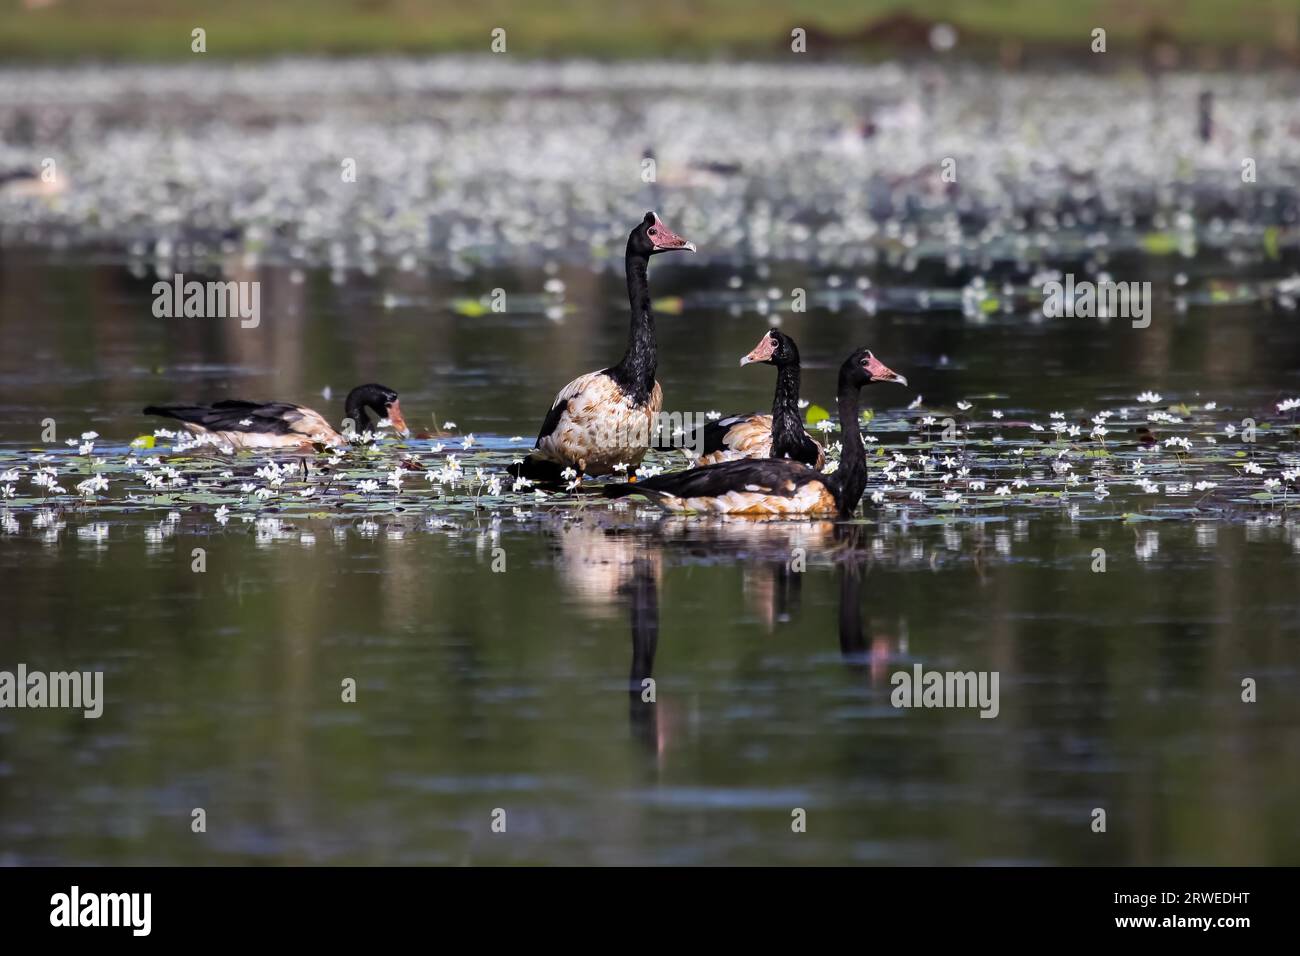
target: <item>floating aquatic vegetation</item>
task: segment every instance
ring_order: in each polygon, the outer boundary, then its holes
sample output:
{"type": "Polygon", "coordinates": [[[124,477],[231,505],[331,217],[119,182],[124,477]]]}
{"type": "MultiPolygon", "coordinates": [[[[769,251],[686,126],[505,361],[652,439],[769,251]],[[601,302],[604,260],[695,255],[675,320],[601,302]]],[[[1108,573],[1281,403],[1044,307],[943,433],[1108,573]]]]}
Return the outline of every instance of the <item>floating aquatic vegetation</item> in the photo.
{"type": "MultiPolygon", "coordinates": [[[[1149,390],[1135,396],[1138,407],[1105,408],[1090,416],[1053,411],[1041,422],[1020,408],[1011,422],[1000,408],[983,415],[980,400],[959,400],[953,409],[917,407],[889,415],[864,415],[870,479],[861,513],[869,521],[968,520],[1061,508],[1077,520],[1242,519],[1263,511],[1287,516],[1300,507],[1300,429],[1286,416],[1300,407],[1300,400],[1289,398],[1276,403],[1277,417],[1240,427],[1217,402],[1160,405],[1166,398],[1149,390]]],[[[506,475],[506,466],[519,458],[519,440],[470,434],[456,444],[363,435],[345,450],[309,455],[200,454],[202,445],[159,429],[152,447],[107,444],[91,432],[66,445],[40,449],[0,448],[0,529],[18,534],[25,513],[33,530],[49,531],[49,516],[72,512],[84,515],[184,510],[224,526],[277,517],[420,517],[435,521],[467,515],[578,510],[632,510],[658,521],[659,513],[637,502],[607,502],[591,493],[599,483],[566,472],[563,488],[544,488],[506,475]]],[[[654,450],[643,465],[642,476],[683,467],[687,461],[675,450],[654,450]]],[[[828,438],[839,426],[809,405],[810,417],[828,438]]],[[[827,471],[838,467],[839,441],[829,442],[827,471]]]]}

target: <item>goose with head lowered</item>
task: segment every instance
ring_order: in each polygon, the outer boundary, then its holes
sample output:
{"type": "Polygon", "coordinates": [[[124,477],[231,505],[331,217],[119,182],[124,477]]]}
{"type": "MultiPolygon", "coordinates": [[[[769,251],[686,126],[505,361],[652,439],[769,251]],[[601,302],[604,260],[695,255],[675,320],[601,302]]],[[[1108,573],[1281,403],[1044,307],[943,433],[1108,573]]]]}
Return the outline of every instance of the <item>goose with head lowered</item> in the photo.
{"type": "MultiPolygon", "coordinates": [[[[195,436],[211,435],[219,443],[237,450],[258,449],[304,450],[314,446],[341,447],[347,444],[347,438],[332,427],[319,412],[303,406],[286,402],[258,402],[242,400],[224,400],[209,404],[183,404],[151,405],[144,408],[142,413],[176,419],[195,436]]],[[[387,421],[400,436],[410,435],[401,411],[397,392],[380,384],[366,384],[353,389],[344,401],[345,418],[359,434],[371,427],[366,411],[374,414],[377,423],[387,421]]]]}
{"type": "Polygon", "coordinates": [[[832,514],[845,519],[853,516],[867,484],[866,452],[859,428],[859,404],[861,388],[872,382],[891,382],[906,385],[906,378],[886,367],[866,348],[854,352],[840,368],[837,395],[838,411],[842,429],[842,453],[838,468],[829,475],[796,461],[771,458],[728,461],[675,473],[654,476],[637,482],[608,485],[601,490],[609,498],[641,494],[666,510],[682,512],[712,512],[756,516],[788,516],[832,514]]]}
{"type": "Polygon", "coordinates": [[[776,329],[770,329],[759,341],[753,350],[740,360],[741,367],[753,363],[764,363],[777,366],[777,379],[771,414],[756,413],[731,415],[705,425],[699,437],[703,447],[695,465],[701,466],[746,458],[787,458],[820,470],[824,464],[824,450],[804,429],[799,410],[800,362],[798,350],[793,338],[776,329]]]}
{"type": "Polygon", "coordinates": [[[565,386],[556,397],[538,433],[533,453],[507,470],[513,475],[537,481],[560,481],[563,470],[571,468],[580,475],[607,475],[622,469],[636,469],[647,452],[662,403],[662,390],[655,377],[657,369],[657,344],[648,283],[649,258],[660,253],[683,250],[695,251],[695,245],[672,232],[654,212],[648,212],[629,236],[624,260],[631,313],[628,344],[623,358],[614,366],[582,375],[565,386]]]}

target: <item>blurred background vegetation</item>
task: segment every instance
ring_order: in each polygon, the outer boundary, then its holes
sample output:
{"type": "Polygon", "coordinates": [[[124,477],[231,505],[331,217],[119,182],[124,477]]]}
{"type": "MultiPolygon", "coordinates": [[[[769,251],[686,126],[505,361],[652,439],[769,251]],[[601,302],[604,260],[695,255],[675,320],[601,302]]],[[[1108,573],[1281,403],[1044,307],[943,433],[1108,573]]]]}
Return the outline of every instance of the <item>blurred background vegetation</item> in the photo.
{"type": "Polygon", "coordinates": [[[544,3],[513,0],[53,0],[0,0],[0,56],[6,60],[77,59],[172,59],[190,56],[190,31],[199,26],[207,31],[207,53],[221,58],[299,54],[487,52],[493,28],[507,29],[509,53],[530,56],[650,57],[773,56],[788,52],[792,27],[807,29],[812,56],[867,57],[926,49],[934,23],[949,23],[958,29],[962,53],[1017,62],[1028,57],[1088,56],[1091,29],[1105,27],[1109,51],[1123,58],[1153,58],[1167,65],[1225,66],[1300,59],[1300,0],[831,0],[548,0],[544,3]]]}

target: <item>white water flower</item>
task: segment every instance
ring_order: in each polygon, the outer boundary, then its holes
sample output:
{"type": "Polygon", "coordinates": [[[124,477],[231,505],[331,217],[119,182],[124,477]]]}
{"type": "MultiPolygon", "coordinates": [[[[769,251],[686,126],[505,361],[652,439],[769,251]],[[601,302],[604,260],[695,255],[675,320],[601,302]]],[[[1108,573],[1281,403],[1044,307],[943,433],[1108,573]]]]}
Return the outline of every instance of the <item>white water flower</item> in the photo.
{"type": "Polygon", "coordinates": [[[379,486],[377,481],[370,479],[365,479],[358,482],[357,487],[358,491],[364,494],[369,494],[377,491],[379,486]]]}
{"type": "Polygon", "coordinates": [[[1010,496],[1011,492],[1011,488],[1007,485],[1004,484],[997,487],[994,492],[995,495],[1005,497],[1010,496]]]}
{"type": "Polygon", "coordinates": [[[96,474],[91,478],[87,479],[77,484],[77,490],[88,497],[107,489],[109,484],[108,480],[100,474],[96,474]]]}
{"type": "Polygon", "coordinates": [[[214,516],[218,523],[223,525],[228,522],[230,513],[228,508],[223,503],[216,511],[214,516]]]}
{"type": "Polygon", "coordinates": [[[1254,462],[1246,462],[1243,467],[1243,471],[1249,474],[1260,475],[1264,473],[1263,467],[1254,462]]]}
{"type": "Polygon", "coordinates": [[[1157,393],[1150,391],[1146,391],[1137,396],[1136,400],[1141,403],[1150,403],[1154,404],[1162,401],[1162,396],[1157,393]]]}
{"type": "Polygon", "coordinates": [[[1003,412],[999,410],[991,410],[991,416],[995,419],[1001,420],[1004,416],[1003,412]]]}
{"type": "Polygon", "coordinates": [[[961,411],[966,411],[973,407],[972,403],[965,401],[958,401],[955,406],[961,411]]]}

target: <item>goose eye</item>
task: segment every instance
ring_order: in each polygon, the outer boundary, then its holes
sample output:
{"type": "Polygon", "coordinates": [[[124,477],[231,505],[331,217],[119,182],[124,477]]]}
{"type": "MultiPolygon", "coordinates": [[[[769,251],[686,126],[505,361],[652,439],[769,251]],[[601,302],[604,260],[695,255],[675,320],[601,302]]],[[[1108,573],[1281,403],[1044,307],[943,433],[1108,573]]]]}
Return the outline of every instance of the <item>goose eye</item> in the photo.
{"type": "Polygon", "coordinates": [[[651,235],[655,235],[656,233],[656,228],[652,228],[648,230],[648,234],[651,235]]]}

